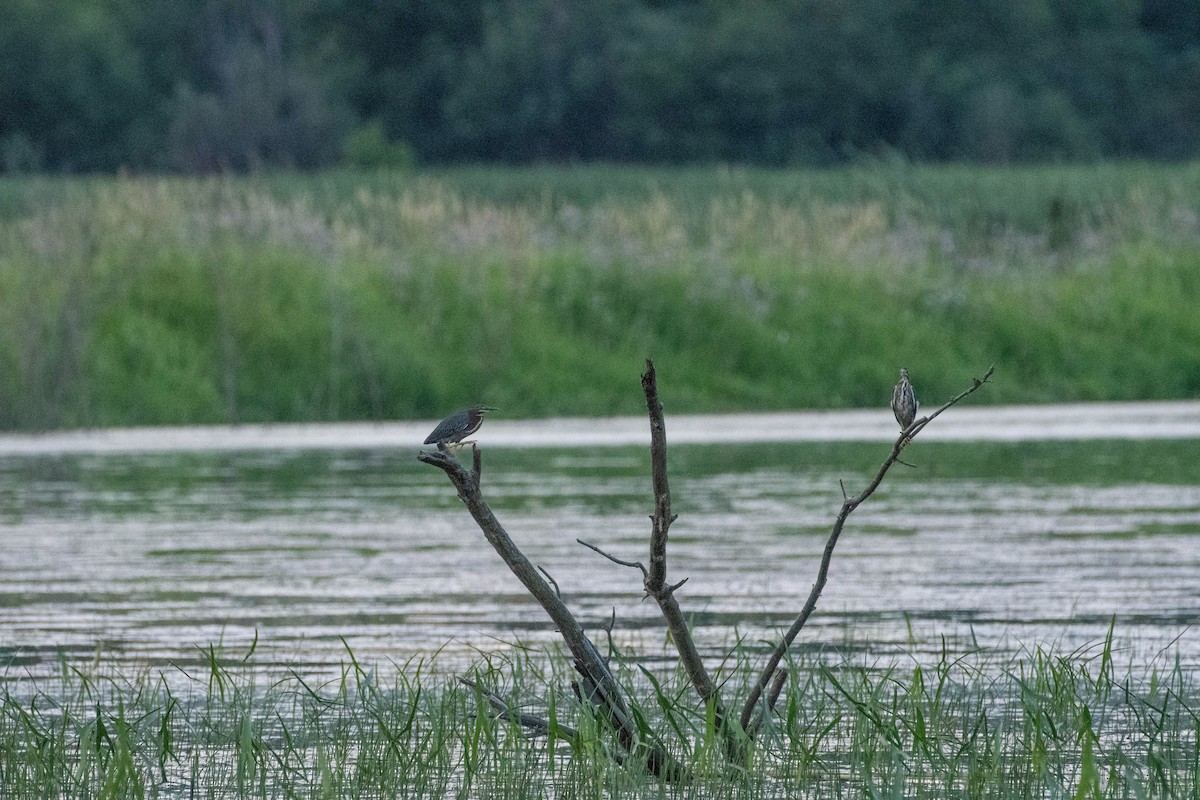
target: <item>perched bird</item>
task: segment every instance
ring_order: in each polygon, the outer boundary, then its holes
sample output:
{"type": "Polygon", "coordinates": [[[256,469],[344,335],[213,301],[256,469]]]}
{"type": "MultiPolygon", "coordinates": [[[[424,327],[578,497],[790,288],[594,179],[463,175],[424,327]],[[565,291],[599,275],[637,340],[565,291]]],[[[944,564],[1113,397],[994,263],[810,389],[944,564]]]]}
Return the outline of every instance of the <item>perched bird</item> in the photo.
{"type": "Polygon", "coordinates": [[[919,405],[909,378],[907,370],[902,368],[899,372],[900,379],[894,389],[891,402],[891,408],[902,430],[906,430],[914,421],[919,405]]]}
{"type": "Polygon", "coordinates": [[[464,438],[474,433],[480,428],[485,414],[498,409],[484,405],[478,405],[471,408],[456,412],[452,414],[439,423],[423,444],[452,444],[462,446],[464,438]]]}

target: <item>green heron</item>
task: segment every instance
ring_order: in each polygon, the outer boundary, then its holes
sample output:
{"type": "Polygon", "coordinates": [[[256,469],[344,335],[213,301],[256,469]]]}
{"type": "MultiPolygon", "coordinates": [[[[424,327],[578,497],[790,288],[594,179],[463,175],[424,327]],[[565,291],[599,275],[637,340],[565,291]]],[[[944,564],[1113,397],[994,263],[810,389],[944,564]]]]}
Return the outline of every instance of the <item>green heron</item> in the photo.
{"type": "Polygon", "coordinates": [[[891,408],[902,430],[906,430],[913,424],[919,405],[909,378],[907,370],[902,368],[899,372],[900,378],[894,389],[891,402],[891,408]]]}
{"type": "Polygon", "coordinates": [[[478,405],[471,408],[456,412],[443,420],[433,431],[423,444],[450,444],[462,446],[464,438],[474,433],[480,428],[485,414],[498,409],[484,405],[478,405]]]}

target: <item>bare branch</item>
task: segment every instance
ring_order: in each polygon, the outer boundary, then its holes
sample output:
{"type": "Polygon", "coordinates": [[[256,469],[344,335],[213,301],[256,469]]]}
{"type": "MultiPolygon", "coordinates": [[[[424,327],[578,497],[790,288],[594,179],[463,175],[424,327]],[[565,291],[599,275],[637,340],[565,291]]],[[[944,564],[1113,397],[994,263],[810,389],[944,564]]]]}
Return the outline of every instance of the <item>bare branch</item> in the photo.
{"type": "Polygon", "coordinates": [[[652,518],[652,530],[649,574],[646,579],[646,590],[651,596],[664,585],[666,573],[666,549],[669,527],[675,518],[671,513],[671,498],[667,474],[665,424],[662,405],[658,395],[655,370],[651,359],[646,359],[647,371],[642,376],[641,380],[647,403],[651,434],[651,455],[653,495],[655,499],[655,509],[652,518]]]}
{"type": "Polygon", "coordinates": [[[717,728],[725,738],[727,757],[735,759],[740,751],[737,733],[729,730],[727,713],[720,700],[718,687],[714,684],[704,664],[675,595],[676,591],[687,579],[670,586],[666,585],[667,564],[666,551],[669,527],[677,517],[671,513],[671,496],[667,472],[666,441],[663,408],[658,394],[655,369],[651,359],[646,360],[646,370],[641,379],[647,406],[651,435],[652,490],[655,499],[650,548],[650,566],[644,581],[645,590],[658,604],[683,665],[700,699],[713,705],[717,728]]]}
{"type": "Polygon", "coordinates": [[[601,628],[605,631],[607,637],[609,658],[610,660],[615,650],[612,633],[615,626],[616,612],[615,606],[613,606],[609,623],[601,628]]]}
{"type": "Polygon", "coordinates": [[[556,595],[561,599],[561,589],[555,580],[545,568],[538,564],[537,568],[541,573],[553,587],[556,595]]]}
{"type": "Polygon", "coordinates": [[[610,554],[598,547],[581,539],[576,539],[578,543],[592,550],[613,562],[619,565],[627,567],[640,569],[644,577],[648,574],[644,565],[640,562],[623,560],[610,554]]]}
{"type": "Polygon", "coordinates": [[[982,387],[982,385],[989,382],[995,371],[994,363],[988,369],[982,378],[974,378],[972,386],[957,395],[930,415],[916,420],[910,428],[908,439],[910,440],[934,419],[949,408],[970,394],[982,387]]]}
{"type": "Polygon", "coordinates": [[[783,689],[786,684],[788,673],[786,669],[781,668],[776,673],[773,681],[768,692],[767,701],[767,706],[768,710],[773,710],[778,701],[783,689]]]}
{"type": "MultiPolygon", "coordinates": [[[[460,498],[488,541],[515,575],[551,618],[573,657],[575,669],[594,689],[593,696],[599,698],[623,748],[630,752],[640,744],[648,749],[648,768],[660,775],[680,780],[688,772],[671,756],[659,742],[644,742],[619,685],[599,652],[560,597],[515,544],[481,495],[476,474],[468,472],[443,444],[437,451],[420,451],[417,456],[420,461],[442,469],[455,487],[460,498]]],[[[479,457],[477,448],[475,460],[478,466],[479,457]]]]}
{"type": "Polygon", "coordinates": [[[489,703],[501,719],[514,722],[529,730],[536,735],[549,736],[552,732],[557,736],[566,740],[576,741],[579,737],[579,731],[569,726],[559,723],[552,725],[547,719],[518,711],[512,708],[509,703],[497,694],[485,689],[476,682],[464,677],[460,677],[459,682],[473,689],[489,703]]]}
{"type": "Polygon", "coordinates": [[[916,421],[900,434],[893,446],[891,452],[867,487],[857,496],[847,497],[843,486],[844,499],[823,552],[816,580],[802,609],[769,658],[766,666],[757,679],[743,708],[741,719],[742,728],[748,732],[757,731],[761,723],[753,720],[756,710],[763,693],[790,646],[813,612],[826,582],[833,552],[848,516],[878,488],[892,465],[899,461],[900,453],[926,425],[946,410],[978,389],[989,381],[994,371],[994,364],[987,371],[983,377],[974,379],[971,387],[960,393],[931,414],[916,421]]]}
{"type": "Polygon", "coordinates": [[[672,594],[690,579],[686,577],[676,583],[669,586],[664,589],[665,592],[672,594]]]}

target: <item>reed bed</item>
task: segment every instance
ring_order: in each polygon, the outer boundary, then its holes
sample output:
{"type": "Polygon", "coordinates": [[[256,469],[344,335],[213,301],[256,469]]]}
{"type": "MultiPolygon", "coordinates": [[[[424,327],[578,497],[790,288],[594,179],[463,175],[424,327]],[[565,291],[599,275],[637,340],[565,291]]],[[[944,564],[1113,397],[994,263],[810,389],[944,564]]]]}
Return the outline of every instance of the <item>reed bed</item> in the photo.
{"type": "MultiPolygon", "coordinates": [[[[363,666],[348,649],[340,677],[317,685],[283,665],[256,664],[252,653],[236,654],[209,647],[197,667],[166,667],[127,677],[63,662],[58,679],[33,682],[8,675],[0,688],[0,782],[6,798],[228,797],[577,798],[674,796],[681,791],[708,797],[965,797],[1193,797],[1200,788],[1197,689],[1194,672],[1164,651],[1148,664],[1123,666],[1111,634],[1092,648],[1062,654],[1041,648],[1003,655],[947,648],[930,663],[899,653],[886,664],[856,665],[833,649],[805,651],[792,661],[785,695],[743,768],[728,768],[705,711],[694,706],[686,678],[677,672],[658,675],[614,652],[619,676],[650,701],[636,713],[695,774],[685,787],[664,786],[635,763],[615,764],[601,726],[568,690],[563,660],[517,646],[479,660],[470,677],[520,708],[579,729],[581,738],[533,737],[491,713],[477,691],[438,671],[435,660],[363,666]]],[[[728,671],[741,670],[755,655],[739,647],[725,664],[728,671]]]]}
{"type": "Polygon", "coordinates": [[[627,380],[647,355],[671,371],[677,412],[856,406],[884,404],[898,366],[907,366],[922,390],[944,395],[981,363],[993,363],[1004,377],[988,402],[1193,398],[1200,389],[1200,316],[1200,165],[1111,165],[1000,169],[880,164],[827,171],[666,170],[608,167],[526,169],[477,168],[428,173],[283,175],[240,178],[7,179],[0,187],[0,429],[23,429],[142,424],[426,418],[481,399],[516,415],[637,413],[627,380]]]}

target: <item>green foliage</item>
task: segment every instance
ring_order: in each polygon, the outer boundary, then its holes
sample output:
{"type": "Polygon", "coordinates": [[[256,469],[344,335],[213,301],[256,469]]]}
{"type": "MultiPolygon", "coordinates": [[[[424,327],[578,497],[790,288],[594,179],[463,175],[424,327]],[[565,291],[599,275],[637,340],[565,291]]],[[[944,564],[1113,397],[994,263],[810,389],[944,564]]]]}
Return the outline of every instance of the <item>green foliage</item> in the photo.
{"type": "Polygon", "coordinates": [[[885,405],[899,365],[910,368],[921,398],[948,396],[993,361],[1003,376],[982,402],[1021,402],[1188,398],[1200,391],[1200,342],[1197,166],[1152,168],[1136,165],[1031,169],[912,168],[900,163],[826,171],[758,172],[597,168],[287,175],[267,180],[0,181],[0,423],[10,429],[108,425],[437,417],[452,408],[486,400],[513,416],[638,413],[637,398],[623,388],[647,355],[672,372],[675,412],[690,412],[885,405]]]}
{"type": "Polygon", "coordinates": [[[595,0],[591,2],[454,0],[433,3],[255,0],[42,0],[4,0],[0,43],[0,167],[11,173],[36,168],[63,171],[166,168],[195,172],[329,166],[371,142],[345,142],[359,120],[377,121],[423,163],[490,161],[533,163],[549,161],[729,162],[771,165],[826,164],[897,153],[916,160],[1004,163],[1106,157],[1195,158],[1200,146],[1200,8],[1193,0],[992,0],[966,3],[949,0],[763,0],[740,3],[595,0]]]}
{"type": "Polygon", "coordinates": [[[70,171],[111,169],[135,159],[148,158],[147,143],[152,134],[146,83],[130,33],[101,6],[64,0],[4,0],[0,30],[0,137],[5,171],[19,172],[38,165],[70,171]]]}
{"type": "Polygon", "coordinates": [[[410,170],[415,164],[415,157],[411,148],[407,144],[389,139],[386,134],[380,121],[375,120],[360,127],[347,136],[343,144],[343,161],[348,166],[360,169],[377,169],[410,170]]]}

